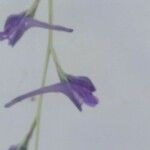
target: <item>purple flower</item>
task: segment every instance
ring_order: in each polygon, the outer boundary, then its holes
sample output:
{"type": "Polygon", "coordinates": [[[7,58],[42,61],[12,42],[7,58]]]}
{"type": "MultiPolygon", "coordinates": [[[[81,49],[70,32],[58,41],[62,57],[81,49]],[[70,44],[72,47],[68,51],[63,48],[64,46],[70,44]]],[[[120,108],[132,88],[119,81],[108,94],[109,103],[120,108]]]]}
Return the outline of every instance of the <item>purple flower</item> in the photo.
{"type": "Polygon", "coordinates": [[[5,107],[9,107],[15,104],[16,103],[21,101],[27,98],[33,97],[34,96],[43,94],[51,92],[60,92],[64,94],[70,98],[70,99],[79,110],[82,111],[82,105],[83,103],[88,105],[92,107],[98,104],[98,100],[93,94],[96,90],[93,84],[89,78],[85,77],[79,77],[68,75],[66,77],[67,80],[64,80],[60,83],[55,84],[38,89],[25,94],[18,97],[17,97],[6,104],[5,107]]]}
{"type": "Polygon", "coordinates": [[[8,40],[10,45],[13,46],[15,45],[17,41],[21,38],[25,31],[32,27],[38,27],[42,28],[55,30],[67,32],[71,32],[74,30],[72,29],[57,25],[50,25],[47,23],[46,23],[33,19],[34,18],[30,16],[26,16],[26,13],[24,12],[19,14],[14,15],[10,15],[7,19],[4,26],[4,31],[2,32],[0,32],[0,40],[8,39],[6,40],[8,40]]]}
{"type": "Polygon", "coordinates": [[[25,146],[13,145],[9,147],[9,150],[27,150],[27,147],[25,146]]]}
{"type": "Polygon", "coordinates": [[[18,148],[18,146],[17,145],[13,145],[11,146],[10,146],[9,150],[17,150],[18,148]]]}

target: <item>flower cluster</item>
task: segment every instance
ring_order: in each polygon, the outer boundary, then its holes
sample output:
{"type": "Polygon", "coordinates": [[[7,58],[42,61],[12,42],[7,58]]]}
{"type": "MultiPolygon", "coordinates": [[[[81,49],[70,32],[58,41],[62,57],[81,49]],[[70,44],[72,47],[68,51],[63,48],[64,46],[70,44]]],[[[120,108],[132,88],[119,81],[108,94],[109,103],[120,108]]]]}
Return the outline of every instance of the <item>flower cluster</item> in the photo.
{"type": "MultiPolygon", "coordinates": [[[[15,104],[29,98],[35,97],[35,96],[53,92],[61,93],[67,96],[76,107],[79,111],[82,111],[82,105],[85,104],[92,107],[96,106],[98,103],[98,98],[93,94],[96,90],[95,86],[89,78],[84,76],[76,76],[68,74],[63,70],[59,62],[55,51],[53,47],[51,46],[49,41],[48,47],[49,52],[47,58],[46,71],[44,71],[44,80],[45,80],[48,67],[49,56],[51,51],[54,62],[56,66],[57,72],[60,79],[60,81],[54,84],[46,86],[44,82],[42,83],[42,87],[32,91],[28,92],[17,97],[11,100],[6,104],[5,105],[6,108],[10,107],[15,104]]],[[[8,40],[9,45],[14,46],[20,39],[27,30],[33,27],[37,27],[49,30],[53,30],[67,32],[73,32],[73,29],[69,28],[59,25],[55,25],[50,22],[48,23],[35,19],[34,16],[40,0],[35,0],[33,4],[30,9],[14,15],[10,15],[6,20],[4,27],[4,31],[0,32],[0,41],[4,40],[8,40]]],[[[37,113],[29,131],[22,142],[18,144],[10,146],[9,150],[26,150],[28,149],[28,145],[34,131],[39,125],[40,119],[40,102],[37,113]]],[[[42,101],[42,99],[39,100],[42,101]]],[[[51,1],[53,0],[48,0],[51,1]]],[[[48,40],[50,41],[51,39],[48,40]]],[[[37,140],[38,142],[38,137],[37,140]]]]}

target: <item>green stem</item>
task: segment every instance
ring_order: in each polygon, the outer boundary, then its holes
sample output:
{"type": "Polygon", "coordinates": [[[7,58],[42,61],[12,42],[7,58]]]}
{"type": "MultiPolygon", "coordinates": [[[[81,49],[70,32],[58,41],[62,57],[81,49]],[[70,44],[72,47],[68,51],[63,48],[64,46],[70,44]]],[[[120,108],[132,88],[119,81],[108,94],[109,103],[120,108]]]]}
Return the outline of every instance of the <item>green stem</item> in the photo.
{"type": "MultiPolygon", "coordinates": [[[[46,81],[47,74],[49,63],[50,56],[53,46],[53,31],[51,30],[49,30],[48,45],[47,50],[45,63],[43,73],[42,83],[41,86],[43,87],[45,85],[46,81]]],[[[39,142],[40,128],[40,124],[41,116],[43,100],[43,95],[42,95],[39,97],[37,111],[36,115],[37,123],[36,133],[35,146],[35,150],[39,150],[39,142]]],[[[48,7],[49,5],[49,24],[52,24],[53,12],[53,1],[51,0],[49,0],[48,7]]]]}
{"type": "Polygon", "coordinates": [[[52,48],[52,54],[53,58],[57,71],[58,74],[61,80],[66,80],[66,74],[63,70],[58,60],[58,58],[54,48],[52,48]]]}
{"type": "Polygon", "coordinates": [[[29,142],[31,138],[36,127],[36,119],[35,117],[34,121],[33,121],[29,131],[28,132],[20,144],[20,148],[24,147],[28,147],[29,142]]]}
{"type": "Polygon", "coordinates": [[[25,137],[23,144],[24,145],[28,145],[29,141],[31,138],[33,134],[34,130],[36,126],[36,120],[35,118],[28,133],[25,137]]]}
{"type": "Polygon", "coordinates": [[[34,16],[34,15],[39,4],[40,0],[34,0],[34,1],[30,8],[27,10],[26,15],[28,16],[29,15],[34,16]]]}

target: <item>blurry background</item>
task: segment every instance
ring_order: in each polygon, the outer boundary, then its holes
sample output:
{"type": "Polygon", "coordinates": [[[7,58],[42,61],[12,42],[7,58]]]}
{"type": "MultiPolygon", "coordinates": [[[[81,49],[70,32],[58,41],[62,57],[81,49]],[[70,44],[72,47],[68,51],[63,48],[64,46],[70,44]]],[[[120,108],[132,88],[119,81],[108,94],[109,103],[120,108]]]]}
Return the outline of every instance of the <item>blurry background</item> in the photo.
{"type": "MultiPolygon", "coordinates": [[[[50,149],[57,150],[142,150],[148,150],[150,146],[150,122],[149,118],[150,112],[150,79],[149,81],[150,73],[150,15],[149,0],[61,0],[55,0],[54,5],[54,23],[74,28],[74,34],[55,32],[55,47],[61,63],[66,72],[76,75],[85,75],[91,78],[97,88],[96,95],[100,98],[100,103],[95,109],[84,106],[82,114],[78,111],[68,98],[60,94],[47,94],[44,98],[44,106],[41,129],[41,133],[40,150],[50,149]]],[[[9,145],[19,143],[26,133],[34,116],[36,109],[36,103],[28,100],[21,103],[9,109],[4,109],[3,105],[8,101],[16,96],[34,89],[40,87],[47,44],[47,30],[37,29],[34,28],[26,33],[16,45],[14,48],[7,45],[7,41],[0,42],[0,137],[0,149],[7,150],[9,145]]],[[[8,15],[20,12],[29,7],[32,2],[31,0],[16,0],[10,1],[0,0],[0,30],[3,30],[4,23],[8,15]]],[[[47,0],[41,0],[40,6],[36,15],[37,18],[47,22],[47,0]]],[[[58,79],[53,63],[51,61],[49,69],[47,84],[56,83],[58,79]]],[[[31,141],[31,148],[33,150],[34,140],[31,141]]]]}

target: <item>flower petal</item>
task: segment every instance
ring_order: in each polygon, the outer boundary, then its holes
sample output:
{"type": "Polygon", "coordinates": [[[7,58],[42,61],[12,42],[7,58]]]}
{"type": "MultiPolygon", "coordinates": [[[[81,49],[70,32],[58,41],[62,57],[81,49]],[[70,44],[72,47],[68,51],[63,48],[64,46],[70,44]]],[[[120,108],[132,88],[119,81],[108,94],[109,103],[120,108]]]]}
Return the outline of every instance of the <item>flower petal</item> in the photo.
{"type": "Polygon", "coordinates": [[[4,33],[6,32],[0,32],[0,41],[6,39],[7,38],[7,34],[4,33]]]}
{"type": "Polygon", "coordinates": [[[23,35],[26,30],[27,29],[20,26],[19,28],[18,26],[18,29],[9,35],[9,45],[14,46],[17,42],[23,35]]]}
{"type": "Polygon", "coordinates": [[[98,98],[93,95],[94,94],[87,93],[86,94],[83,98],[84,102],[88,105],[93,107],[97,105],[99,102],[98,98]]]}
{"type": "Polygon", "coordinates": [[[18,29],[12,33],[9,37],[9,45],[14,46],[17,42],[23,35],[26,30],[25,29],[25,28],[18,27],[18,29]]]}
{"type": "Polygon", "coordinates": [[[85,88],[92,92],[94,92],[96,89],[94,85],[91,80],[87,77],[83,76],[76,76],[68,75],[67,78],[70,83],[73,84],[84,87],[85,88]]]}
{"type": "Polygon", "coordinates": [[[8,16],[8,17],[5,23],[4,28],[5,30],[9,28],[16,27],[24,17],[25,16],[25,12],[22,12],[22,13],[8,16]]]}
{"type": "Polygon", "coordinates": [[[74,91],[76,91],[76,93],[80,96],[78,97],[82,98],[83,102],[88,105],[93,107],[94,106],[98,104],[98,99],[91,93],[93,92],[91,92],[87,89],[81,86],[77,85],[72,85],[72,89],[73,87],[74,91]]]}

